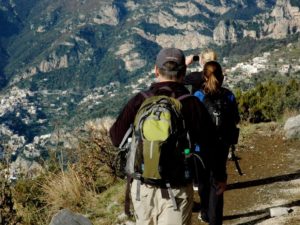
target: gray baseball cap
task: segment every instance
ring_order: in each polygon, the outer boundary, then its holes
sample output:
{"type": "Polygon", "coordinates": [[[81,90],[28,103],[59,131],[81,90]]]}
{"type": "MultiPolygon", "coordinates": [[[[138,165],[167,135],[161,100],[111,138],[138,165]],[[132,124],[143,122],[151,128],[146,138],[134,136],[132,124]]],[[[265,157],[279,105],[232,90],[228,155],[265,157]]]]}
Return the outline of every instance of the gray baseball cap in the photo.
{"type": "Polygon", "coordinates": [[[183,52],[179,49],[175,48],[163,48],[158,54],[156,60],[156,66],[161,69],[164,69],[166,73],[172,75],[176,75],[178,71],[179,71],[185,68],[186,67],[185,60],[185,56],[183,52]],[[165,65],[166,62],[173,62],[177,63],[177,66],[171,70],[168,69],[165,65]]]}

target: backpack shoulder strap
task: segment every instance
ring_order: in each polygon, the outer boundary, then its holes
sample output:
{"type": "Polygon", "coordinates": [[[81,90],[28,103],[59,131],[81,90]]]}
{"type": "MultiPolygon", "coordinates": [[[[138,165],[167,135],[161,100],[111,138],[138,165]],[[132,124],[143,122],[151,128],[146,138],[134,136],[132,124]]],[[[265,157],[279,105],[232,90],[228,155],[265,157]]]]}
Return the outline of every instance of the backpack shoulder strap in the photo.
{"type": "Polygon", "coordinates": [[[141,95],[146,99],[146,98],[154,96],[155,95],[151,92],[148,93],[144,92],[140,92],[141,95]]]}
{"type": "Polygon", "coordinates": [[[130,193],[131,185],[133,178],[129,175],[128,174],[127,179],[125,194],[124,207],[124,211],[127,216],[132,216],[131,212],[130,211],[130,201],[131,201],[130,197],[130,193]]]}
{"type": "Polygon", "coordinates": [[[228,101],[229,100],[231,102],[233,102],[235,98],[235,97],[232,91],[226,88],[222,87],[221,90],[221,95],[226,97],[228,101]]]}
{"type": "Polygon", "coordinates": [[[230,103],[231,101],[231,103],[235,102],[235,96],[234,95],[231,91],[227,91],[229,92],[226,92],[226,96],[230,103]]]}
{"type": "Polygon", "coordinates": [[[182,95],[177,98],[176,99],[180,101],[182,101],[182,100],[192,96],[194,95],[189,94],[185,94],[183,95],[182,95]]]}
{"type": "Polygon", "coordinates": [[[227,98],[231,104],[232,103],[235,102],[235,97],[233,93],[228,93],[227,96],[227,98]]]}
{"type": "Polygon", "coordinates": [[[132,123],[126,132],[118,148],[121,149],[122,148],[129,137],[133,130],[133,126],[132,123]]]}

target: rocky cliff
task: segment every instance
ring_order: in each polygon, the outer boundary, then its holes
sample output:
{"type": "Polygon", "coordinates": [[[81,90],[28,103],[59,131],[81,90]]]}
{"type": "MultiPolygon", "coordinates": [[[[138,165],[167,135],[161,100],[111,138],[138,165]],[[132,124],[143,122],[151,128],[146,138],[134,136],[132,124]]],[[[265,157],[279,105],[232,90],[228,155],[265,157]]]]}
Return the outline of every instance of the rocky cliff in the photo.
{"type": "MultiPolygon", "coordinates": [[[[121,61],[127,74],[147,68],[147,64],[141,53],[151,54],[161,47],[175,46],[184,50],[198,49],[212,44],[223,45],[229,43],[235,43],[246,37],[257,39],[271,38],[276,39],[284,38],[291,34],[298,33],[300,29],[300,15],[299,6],[289,0],[272,0],[256,1],[228,0],[216,1],[208,0],[174,1],[134,1],[130,0],[119,3],[113,1],[75,0],[68,0],[63,2],[55,2],[44,0],[37,2],[31,1],[26,5],[24,0],[19,2],[9,1],[0,2],[0,13],[4,20],[0,23],[4,30],[0,33],[2,52],[8,52],[8,57],[3,54],[0,55],[5,63],[3,74],[10,80],[22,80],[18,76],[25,78],[31,77],[34,72],[32,68],[36,68],[36,73],[46,73],[76,66],[83,68],[87,64],[104,61],[106,63],[108,56],[121,61]],[[126,52],[121,54],[117,53],[109,54],[113,52],[126,52]],[[146,53],[144,49],[150,50],[146,53]]],[[[103,72],[103,64],[100,69],[94,66],[93,70],[103,72]]],[[[118,69],[113,72],[118,74],[118,69]]]]}
{"type": "Polygon", "coordinates": [[[277,0],[275,5],[273,9],[270,13],[265,14],[266,18],[271,22],[265,24],[262,28],[262,38],[266,37],[278,39],[287,37],[290,34],[298,33],[300,30],[300,12],[299,7],[293,6],[291,5],[289,0],[277,0]]]}

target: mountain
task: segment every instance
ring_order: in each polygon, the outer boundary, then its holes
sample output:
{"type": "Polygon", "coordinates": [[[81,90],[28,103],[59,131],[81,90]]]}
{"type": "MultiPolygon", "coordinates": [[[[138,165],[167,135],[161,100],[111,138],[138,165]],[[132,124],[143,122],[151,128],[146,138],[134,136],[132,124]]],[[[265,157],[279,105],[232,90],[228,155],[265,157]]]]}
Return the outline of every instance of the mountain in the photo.
{"type": "MultiPolygon", "coordinates": [[[[300,4],[298,0],[195,0],[185,1],[171,0],[167,1],[125,0],[63,0],[39,0],[0,0],[0,78],[1,98],[0,119],[1,149],[9,149],[28,158],[39,157],[49,142],[49,135],[58,129],[73,129],[88,120],[108,115],[116,115],[124,101],[130,96],[153,82],[152,71],[155,57],[160,48],[174,46],[183,50],[188,54],[194,54],[209,46],[217,50],[220,59],[232,73],[228,74],[229,85],[249,87],[250,77],[245,85],[243,77],[253,74],[241,71],[238,77],[230,68],[236,67],[238,63],[253,64],[252,58],[261,57],[266,53],[272,54],[277,48],[285,52],[287,45],[291,43],[293,52],[297,52],[299,48],[300,14],[300,4]]],[[[285,63],[278,63],[272,70],[280,69],[285,63]]],[[[297,54],[289,60],[297,60],[297,54]]],[[[295,73],[299,70],[295,67],[291,72],[295,73]]],[[[286,56],[278,56],[277,60],[286,56]]]]}
{"type": "Polygon", "coordinates": [[[235,43],[245,37],[256,39],[274,38],[275,39],[284,38],[291,34],[298,33],[300,29],[300,14],[298,6],[288,0],[247,1],[243,0],[227,1],[206,0],[190,1],[154,1],[150,3],[146,1],[106,1],[80,0],[52,1],[46,0],[38,1],[21,1],[17,3],[1,0],[1,14],[4,18],[2,26],[1,39],[2,47],[8,55],[4,73],[9,81],[9,85],[18,85],[26,83],[28,87],[34,86],[35,89],[55,89],[64,90],[71,87],[88,88],[108,84],[112,81],[126,82],[128,78],[139,76],[140,72],[149,70],[157,51],[162,47],[176,46],[186,51],[205,47],[212,44],[223,45],[227,43],[235,43]],[[46,83],[40,77],[47,77],[46,83]]]}

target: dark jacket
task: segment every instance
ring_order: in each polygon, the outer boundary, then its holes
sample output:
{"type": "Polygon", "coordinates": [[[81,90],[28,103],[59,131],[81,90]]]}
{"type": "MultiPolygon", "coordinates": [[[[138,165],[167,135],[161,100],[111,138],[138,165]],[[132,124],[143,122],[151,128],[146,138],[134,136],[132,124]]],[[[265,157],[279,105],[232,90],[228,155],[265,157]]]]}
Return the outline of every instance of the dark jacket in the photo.
{"type": "Polygon", "coordinates": [[[199,89],[194,95],[198,97],[204,104],[206,108],[210,115],[213,124],[215,124],[215,114],[214,116],[215,111],[219,109],[221,113],[221,116],[219,116],[222,125],[218,129],[215,125],[216,131],[216,136],[218,136],[218,140],[217,145],[218,151],[217,153],[219,158],[218,167],[221,168],[221,166],[225,172],[226,170],[226,164],[228,156],[229,150],[231,144],[236,144],[238,139],[238,133],[237,125],[240,121],[240,117],[239,115],[237,103],[234,95],[228,88],[221,87],[219,92],[215,94],[204,94],[204,89],[199,89]]]}
{"type": "MultiPolygon", "coordinates": [[[[219,163],[211,163],[219,161],[215,159],[212,162],[210,156],[215,155],[214,152],[216,149],[214,145],[215,141],[214,132],[214,127],[204,106],[196,97],[192,96],[182,100],[182,113],[185,120],[186,126],[189,133],[192,144],[200,144],[203,148],[204,153],[207,165],[212,167],[215,178],[220,181],[224,181],[226,179],[226,175],[223,170],[216,165],[219,163]]],[[[110,134],[112,142],[117,147],[121,142],[127,130],[134,121],[135,116],[138,110],[145,98],[141,93],[139,93],[128,101],[110,130],[110,134]]],[[[160,88],[165,87],[170,87],[177,98],[190,92],[185,88],[183,84],[175,82],[161,82],[152,84],[150,88],[145,93],[151,92],[155,95],[164,95],[171,96],[172,92],[160,88]]]]}
{"type": "Polygon", "coordinates": [[[202,86],[204,82],[203,75],[202,71],[200,72],[192,72],[186,75],[184,79],[184,85],[190,85],[192,86],[191,93],[193,94],[202,87],[202,86]]]}

